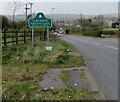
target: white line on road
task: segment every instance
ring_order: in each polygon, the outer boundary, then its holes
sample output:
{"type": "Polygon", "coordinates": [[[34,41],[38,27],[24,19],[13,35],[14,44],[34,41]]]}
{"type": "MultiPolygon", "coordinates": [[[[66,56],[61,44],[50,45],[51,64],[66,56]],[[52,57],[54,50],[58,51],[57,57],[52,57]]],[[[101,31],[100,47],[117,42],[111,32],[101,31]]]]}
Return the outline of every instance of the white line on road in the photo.
{"type": "Polygon", "coordinates": [[[89,42],[90,41],[84,40],[85,42],[89,42]]]}
{"type": "Polygon", "coordinates": [[[92,42],[91,43],[96,45],[100,45],[100,43],[92,42]]]}
{"type": "Polygon", "coordinates": [[[118,48],[110,46],[105,45],[105,47],[106,47],[118,50],[118,48]]]}

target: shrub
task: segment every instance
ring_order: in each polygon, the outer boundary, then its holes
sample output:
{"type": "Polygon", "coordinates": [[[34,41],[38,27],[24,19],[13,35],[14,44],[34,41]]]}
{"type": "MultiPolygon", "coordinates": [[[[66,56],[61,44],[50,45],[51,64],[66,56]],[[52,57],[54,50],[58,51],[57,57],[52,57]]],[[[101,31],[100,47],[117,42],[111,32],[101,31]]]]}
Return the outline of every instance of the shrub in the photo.
{"type": "Polygon", "coordinates": [[[102,32],[103,34],[108,35],[117,35],[118,33],[118,29],[103,29],[102,32]]]}
{"type": "Polygon", "coordinates": [[[96,30],[98,31],[85,31],[83,32],[83,36],[90,36],[97,37],[101,37],[102,31],[100,30],[96,30]]]}
{"type": "Polygon", "coordinates": [[[65,30],[66,34],[69,34],[69,30],[67,29],[65,30]]]}

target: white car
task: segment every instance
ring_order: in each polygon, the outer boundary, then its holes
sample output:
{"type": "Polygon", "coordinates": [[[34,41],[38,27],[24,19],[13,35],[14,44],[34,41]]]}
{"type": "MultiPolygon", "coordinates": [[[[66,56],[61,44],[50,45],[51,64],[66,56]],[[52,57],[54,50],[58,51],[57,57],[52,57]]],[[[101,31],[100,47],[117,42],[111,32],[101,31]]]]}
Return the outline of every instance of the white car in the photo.
{"type": "Polygon", "coordinates": [[[54,35],[57,35],[57,32],[55,32],[54,35]]]}

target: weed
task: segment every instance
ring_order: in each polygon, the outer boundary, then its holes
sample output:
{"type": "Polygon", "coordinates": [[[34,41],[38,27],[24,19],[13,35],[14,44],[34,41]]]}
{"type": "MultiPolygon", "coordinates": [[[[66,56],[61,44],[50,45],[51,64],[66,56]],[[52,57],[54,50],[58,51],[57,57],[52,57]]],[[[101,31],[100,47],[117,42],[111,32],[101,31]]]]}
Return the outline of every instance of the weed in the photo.
{"type": "MultiPolygon", "coordinates": [[[[36,84],[41,80],[42,80],[43,75],[47,72],[48,67],[58,67],[56,68],[65,67],[76,67],[85,65],[84,62],[83,58],[79,56],[71,56],[67,54],[68,49],[70,50],[68,51],[74,52],[76,51],[72,46],[59,39],[53,39],[51,43],[52,47],[53,45],[53,50],[51,51],[46,51],[45,47],[47,46],[47,42],[43,42],[43,41],[36,42],[36,46],[33,48],[31,47],[31,43],[24,44],[11,46],[3,47],[2,62],[2,72],[3,78],[2,76],[3,84],[3,91],[4,89],[3,96],[3,100],[8,99],[14,100],[37,99],[47,100],[46,99],[52,100],[59,99],[92,99],[92,96],[88,93],[86,92],[87,97],[86,95],[85,97],[79,96],[79,92],[81,91],[77,91],[73,89],[70,90],[72,90],[69,94],[69,89],[58,89],[50,90],[52,91],[46,93],[46,92],[41,91],[42,89],[36,84]]],[[[66,79],[68,77],[68,73],[64,75],[66,76],[66,79]]]]}
{"type": "Polygon", "coordinates": [[[60,77],[63,81],[64,82],[68,82],[70,77],[70,71],[66,70],[62,70],[60,76],[60,77]]]}

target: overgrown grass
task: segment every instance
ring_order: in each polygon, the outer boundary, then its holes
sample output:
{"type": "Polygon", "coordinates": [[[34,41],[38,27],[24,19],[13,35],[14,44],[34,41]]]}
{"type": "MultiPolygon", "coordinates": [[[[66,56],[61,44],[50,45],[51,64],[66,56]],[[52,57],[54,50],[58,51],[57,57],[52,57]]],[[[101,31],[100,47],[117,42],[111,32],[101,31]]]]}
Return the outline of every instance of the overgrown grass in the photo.
{"type": "Polygon", "coordinates": [[[20,83],[19,81],[18,83],[10,82],[5,84],[4,82],[3,87],[3,100],[94,100],[92,93],[88,90],[87,89],[77,90],[79,89],[74,89],[70,87],[63,89],[51,89],[48,91],[43,91],[43,89],[37,86],[34,81],[27,81],[20,83]]]}
{"type": "Polygon", "coordinates": [[[63,82],[68,82],[70,77],[70,71],[68,70],[62,70],[60,75],[60,79],[61,78],[63,82]]]}
{"type": "Polygon", "coordinates": [[[42,42],[36,43],[35,47],[33,48],[32,49],[31,44],[19,45],[3,47],[3,56],[2,54],[3,62],[2,61],[3,69],[3,80],[18,80],[16,81],[24,80],[24,77],[26,80],[30,79],[32,80],[36,78],[36,76],[42,76],[46,71],[48,67],[59,67],[57,68],[64,67],[82,66],[85,65],[82,57],[77,57],[68,55],[67,53],[67,49],[69,49],[71,51],[75,51],[75,49],[70,45],[58,39],[52,42],[53,50],[54,51],[46,51],[45,48],[47,46],[47,42],[42,42]]]}
{"type": "Polygon", "coordinates": [[[82,79],[86,79],[87,77],[87,76],[84,70],[82,70],[84,69],[80,70],[80,78],[82,79]]]}
{"type": "Polygon", "coordinates": [[[68,95],[72,95],[72,99],[92,99],[92,96],[86,90],[83,96],[79,96],[79,92],[81,92],[81,90],[75,91],[77,90],[71,89],[72,90],[69,94],[69,88],[67,89],[55,89],[48,92],[46,92],[42,91],[42,90],[38,84],[39,81],[42,80],[42,77],[46,72],[49,67],[55,67],[59,68],[66,67],[72,67],[83,66],[85,65],[84,62],[83,58],[78,56],[79,57],[68,55],[68,51],[75,52],[77,51],[70,45],[63,41],[59,39],[52,39],[51,45],[53,46],[53,50],[51,51],[46,51],[45,47],[47,46],[47,42],[39,41],[35,43],[35,47],[33,48],[31,47],[31,43],[24,44],[11,46],[3,47],[2,60],[3,60],[2,65],[2,72],[3,78],[2,76],[3,84],[3,99],[12,99],[17,100],[22,99],[20,100],[27,99],[39,99],[44,100],[49,99],[47,100],[58,99],[71,99],[71,96],[68,95]],[[60,93],[65,93],[62,95],[58,94],[60,93]]]}

